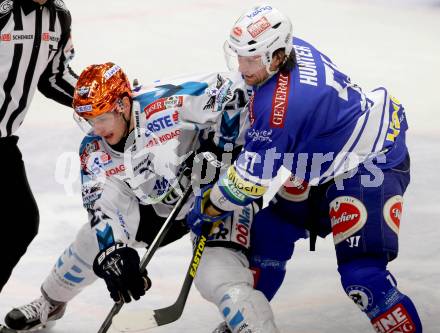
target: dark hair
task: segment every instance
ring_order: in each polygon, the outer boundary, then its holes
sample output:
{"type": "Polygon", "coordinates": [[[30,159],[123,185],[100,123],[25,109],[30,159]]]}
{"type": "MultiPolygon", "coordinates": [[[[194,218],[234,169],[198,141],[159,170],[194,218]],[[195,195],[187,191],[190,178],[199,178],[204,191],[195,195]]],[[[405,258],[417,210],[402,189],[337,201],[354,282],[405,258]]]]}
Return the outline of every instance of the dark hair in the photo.
{"type": "Polygon", "coordinates": [[[130,102],[130,106],[132,107],[133,101],[133,99],[131,95],[126,92],[124,92],[120,97],[121,101],[124,97],[128,97],[128,98],[130,102]]]}
{"type": "Polygon", "coordinates": [[[283,56],[285,56],[285,60],[281,66],[280,66],[279,70],[282,74],[287,75],[290,71],[294,69],[297,63],[296,59],[296,55],[293,47],[289,55],[285,55],[285,48],[279,48],[281,49],[277,49],[273,54],[273,57],[279,54],[283,56]]]}

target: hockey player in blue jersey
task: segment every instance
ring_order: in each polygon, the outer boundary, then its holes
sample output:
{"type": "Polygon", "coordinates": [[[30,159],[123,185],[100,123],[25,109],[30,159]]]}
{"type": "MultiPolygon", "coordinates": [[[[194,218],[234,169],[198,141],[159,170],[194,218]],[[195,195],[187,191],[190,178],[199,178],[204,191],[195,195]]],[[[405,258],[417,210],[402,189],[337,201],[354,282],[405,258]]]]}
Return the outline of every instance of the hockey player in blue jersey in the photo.
{"type": "MultiPolygon", "coordinates": [[[[410,179],[409,155],[405,142],[407,123],[403,106],[384,87],[365,93],[326,56],[306,41],[292,36],[292,24],[286,16],[270,5],[261,5],[243,14],[234,25],[224,47],[229,66],[237,65],[246,83],[253,86],[254,92],[249,105],[251,127],[247,132],[245,145],[239,157],[212,188],[207,188],[200,198],[209,196],[202,206],[196,204],[187,221],[195,228],[208,221],[207,217],[234,210],[262,197],[282,165],[291,172],[290,178],[285,182],[267,208],[258,214],[252,229],[253,245],[251,262],[258,273],[257,286],[271,300],[284,279],[286,261],[292,256],[295,241],[308,233],[313,248],[317,236],[333,235],[341,283],[345,292],[368,317],[377,333],[422,332],[422,325],[413,302],[397,288],[396,278],[387,270],[387,263],[396,258],[398,253],[398,235],[403,203],[403,196],[410,179]]],[[[240,295],[225,295],[228,311],[224,312],[225,323],[222,332],[237,332],[237,323],[231,326],[231,321],[241,310],[234,308],[234,301],[240,299],[240,295]]]]}

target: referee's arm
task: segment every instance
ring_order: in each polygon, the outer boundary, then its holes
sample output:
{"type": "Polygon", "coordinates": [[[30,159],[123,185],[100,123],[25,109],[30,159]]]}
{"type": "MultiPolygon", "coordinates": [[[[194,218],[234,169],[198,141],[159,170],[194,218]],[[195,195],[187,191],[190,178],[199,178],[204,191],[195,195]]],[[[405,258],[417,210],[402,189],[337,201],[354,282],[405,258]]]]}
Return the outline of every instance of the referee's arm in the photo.
{"type": "Polygon", "coordinates": [[[38,90],[45,96],[71,108],[74,90],[78,77],[68,64],[74,56],[74,50],[71,38],[71,21],[70,12],[61,23],[65,25],[63,33],[54,57],[48,65],[40,77],[38,84],[38,90]]]}

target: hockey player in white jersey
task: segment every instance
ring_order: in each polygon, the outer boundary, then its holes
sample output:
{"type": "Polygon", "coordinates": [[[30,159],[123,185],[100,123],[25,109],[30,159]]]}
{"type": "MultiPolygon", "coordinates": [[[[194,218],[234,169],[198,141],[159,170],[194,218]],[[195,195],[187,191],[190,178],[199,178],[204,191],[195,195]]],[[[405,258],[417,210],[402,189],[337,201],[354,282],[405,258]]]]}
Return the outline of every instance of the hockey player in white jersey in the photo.
{"type": "MultiPolygon", "coordinates": [[[[80,149],[83,205],[88,211],[89,222],[82,227],[74,241],[60,257],[41,287],[42,296],[29,304],[13,309],[6,317],[5,322],[11,328],[23,331],[36,329],[48,321],[62,318],[67,303],[99,276],[105,280],[111,296],[116,302],[138,300],[152,284],[147,274],[139,272],[139,254],[132,248],[148,246],[177,201],[180,189],[187,186],[190,181],[192,161],[201,161],[203,155],[208,160],[215,160],[225,152],[238,151],[243,143],[243,134],[248,127],[248,118],[244,108],[250,93],[239,74],[223,73],[180,78],[165,82],[158,81],[153,86],[131,90],[128,79],[119,66],[111,63],[101,65],[92,65],[83,71],[78,81],[73,104],[77,121],[83,126],[90,127],[91,131],[83,140],[80,149]]],[[[221,229],[208,240],[196,282],[202,294],[219,306],[225,290],[238,290],[245,296],[241,305],[244,315],[251,325],[244,332],[277,332],[268,301],[261,292],[253,289],[253,277],[245,254],[250,245],[249,230],[259,205],[252,204],[223,219],[221,229]]],[[[187,233],[185,218],[193,199],[190,199],[180,212],[162,245],[172,242],[187,233]]],[[[209,173],[209,166],[203,174],[204,183],[214,182],[216,171],[209,173]]],[[[218,166],[228,167],[227,157],[218,166]]]]}

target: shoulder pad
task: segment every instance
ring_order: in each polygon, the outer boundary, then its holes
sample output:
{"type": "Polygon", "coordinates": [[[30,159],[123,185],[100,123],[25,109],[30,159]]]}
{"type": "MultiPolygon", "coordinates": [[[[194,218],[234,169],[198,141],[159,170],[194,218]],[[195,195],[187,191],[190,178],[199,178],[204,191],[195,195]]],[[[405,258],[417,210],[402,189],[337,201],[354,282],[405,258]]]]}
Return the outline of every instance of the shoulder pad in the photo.
{"type": "Polygon", "coordinates": [[[85,153],[89,154],[96,151],[102,150],[102,138],[99,136],[92,135],[88,135],[83,138],[83,139],[80,145],[79,153],[81,155],[85,153]]]}
{"type": "Polygon", "coordinates": [[[13,5],[13,1],[11,0],[0,0],[0,18],[8,14],[12,11],[13,5]]]}
{"type": "Polygon", "coordinates": [[[111,157],[104,147],[104,143],[102,138],[98,136],[88,136],[83,139],[81,144],[79,156],[80,157],[81,169],[82,172],[90,174],[98,175],[113,162],[111,157]]]}
{"type": "Polygon", "coordinates": [[[68,11],[67,7],[63,1],[64,0],[53,0],[53,3],[57,10],[61,10],[65,12],[69,12],[69,9],[68,11]]]}

